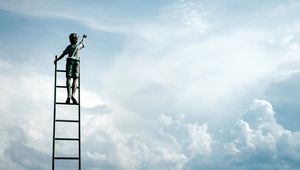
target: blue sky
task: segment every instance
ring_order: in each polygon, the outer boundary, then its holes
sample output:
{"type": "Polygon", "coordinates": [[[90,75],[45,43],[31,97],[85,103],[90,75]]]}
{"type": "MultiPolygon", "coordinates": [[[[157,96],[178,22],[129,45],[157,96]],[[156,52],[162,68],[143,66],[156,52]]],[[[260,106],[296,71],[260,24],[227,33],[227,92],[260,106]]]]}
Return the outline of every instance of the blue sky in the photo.
{"type": "MultiPolygon", "coordinates": [[[[87,170],[122,169],[138,170],[145,169],[178,169],[191,170],[202,169],[271,170],[300,169],[299,149],[300,145],[299,107],[300,45],[299,2],[295,0],[239,1],[167,0],[93,1],[41,0],[13,0],[0,2],[0,37],[0,78],[1,82],[0,111],[0,169],[25,170],[51,169],[52,116],[53,112],[54,56],[60,54],[69,43],[68,36],[71,32],[76,32],[80,35],[87,34],[86,46],[81,52],[82,148],[82,167],[87,170]]],[[[74,146],[69,145],[57,154],[74,154],[74,146]]],[[[74,116],[69,108],[62,108],[66,114],[61,116],[74,116]]],[[[66,92],[61,90],[59,100],[65,100],[66,92]]],[[[59,62],[59,68],[64,68],[65,60],[59,62]]],[[[63,131],[58,131],[59,135],[68,135],[63,131]]],[[[64,77],[60,76],[59,82],[64,83],[64,77]]],[[[70,169],[63,163],[61,168],[70,169]]],[[[62,129],[67,129],[65,125],[60,125],[62,129]]]]}

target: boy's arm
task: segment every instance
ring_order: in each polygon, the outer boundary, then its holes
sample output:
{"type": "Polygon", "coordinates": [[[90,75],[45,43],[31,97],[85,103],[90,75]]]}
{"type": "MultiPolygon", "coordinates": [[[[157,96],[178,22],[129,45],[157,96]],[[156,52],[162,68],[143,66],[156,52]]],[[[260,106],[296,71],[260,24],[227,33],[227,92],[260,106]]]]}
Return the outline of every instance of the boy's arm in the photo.
{"type": "Polygon", "coordinates": [[[80,45],[79,48],[80,49],[84,48],[84,40],[85,40],[87,36],[85,35],[83,35],[83,37],[79,44],[80,45]]]}
{"type": "Polygon", "coordinates": [[[64,57],[65,55],[65,53],[63,53],[57,58],[57,54],[55,57],[56,58],[58,59],[54,60],[54,64],[56,65],[57,61],[58,61],[64,57]]]}

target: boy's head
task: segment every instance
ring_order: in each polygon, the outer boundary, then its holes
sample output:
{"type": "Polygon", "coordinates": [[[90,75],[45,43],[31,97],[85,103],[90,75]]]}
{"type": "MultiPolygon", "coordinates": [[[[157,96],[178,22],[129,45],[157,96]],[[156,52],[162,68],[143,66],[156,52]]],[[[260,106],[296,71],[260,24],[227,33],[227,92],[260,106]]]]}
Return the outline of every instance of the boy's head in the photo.
{"type": "Polygon", "coordinates": [[[77,44],[78,39],[78,35],[75,33],[71,33],[69,36],[70,43],[73,45],[77,44]]]}

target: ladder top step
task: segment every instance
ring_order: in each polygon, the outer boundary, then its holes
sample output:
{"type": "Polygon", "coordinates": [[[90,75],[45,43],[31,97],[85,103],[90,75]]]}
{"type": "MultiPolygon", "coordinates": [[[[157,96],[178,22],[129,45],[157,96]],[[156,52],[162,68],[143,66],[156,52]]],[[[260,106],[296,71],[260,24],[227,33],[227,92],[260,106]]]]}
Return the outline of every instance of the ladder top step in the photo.
{"type": "Polygon", "coordinates": [[[65,120],[59,119],[54,121],[59,122],[73,122],[78,123],[80,121],[78,120],[65,120]]]}
{"type": "Polygon", "coordinates": [[[79,159],[79,157],[54,157],[54,159],[60,159],[73,160],[79,159]]]}
{"type": "Polygon", "coordinates": [[[79,141],[79,138],[55,138],[55,140],[72,140],[79,141]]]}
{"type": "Polygon", "coordinates": [[[56,102],[56,104],[65,105],[80,105],[78,104],[70,103],[60,102],[56,102]]]}

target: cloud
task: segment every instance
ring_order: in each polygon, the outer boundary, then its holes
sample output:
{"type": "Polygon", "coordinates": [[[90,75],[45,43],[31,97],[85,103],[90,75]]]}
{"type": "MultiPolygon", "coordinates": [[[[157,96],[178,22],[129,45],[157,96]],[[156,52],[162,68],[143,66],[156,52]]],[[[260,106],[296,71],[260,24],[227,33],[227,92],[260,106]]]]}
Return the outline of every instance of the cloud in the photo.
{"type": "Polygon", "coordinates": [[[153,169],[157,168],[164,169],[180,169],[180,166],[185,159],[184,155],[176,152],[165,147],[159,145],[159,143],[155,144],[156,142],[144,140],[148,137],[141,134],[132,133],[128,134],[120,131],[114,127],[113,121],[111,115],[103,115],[99,116],[92,116],[84,122],[88,123],[84,127],[88,133],[84,137],[83,145],[86,146],[84,154],[85,166],[91,169],[95,168],[102,169],[153,169]]]}
{"type": "Polygon", "coordinates": [[[9,63],[0,67],[1,72],[0,79],[3,83],[0,90],[1,95],[0,98],[1,104],[0,108],[1,112],[1,119],[6,121],[1,122],[2,127],[11,127],[24,121],[24,120],[41,121],[47,119],[49,111],[52,105],[50,104],[53,99],[51,95],[52,88],[52,78],[49,76],[35,72],[34,68],[24,64],[25,65],[19,66],[20,63],[10,62],[5,61],[1,59],[1,62],[9,63]],[[36,115],[44,115],[41,117],[46,119],[39,119],[42,118],[36,115]]]}
{"type": "Polygon", "coordinates": [[[91,169],[157,169],[182,169],[186,161],[193,157],[209,155],[212,150],[213,137],[208,132],[208,128],[206,124],[201,125],[197,122],[186,122],[183,113],[176,118],[164,115],[160,115],[158,119],[159,123],[157,134],[153,134],[153,138],[147,134],[136,132],[127,133],[115,127],[113,115],[109,115],[93,115],[86,117],[84,128],[86,133],[83,138],[84,153],[83,154],[84,161],[85,166],[91,169]]]}
{"type": "MultiPolygon", "coordinates": [[[[286,129],[278,123],[275,117],[275,112],[270,102],[263,100],[255,100],[248,109],[239,116],[235,126],[230,132],[226,141],[219,140],[215,138],[215,134],[209,131],[209,124],[201,124],[197,121],[187,121],[186,114],[170,115],[162,114],[158,116],[155,124],[150,127],[158,130],[153,134],[146,134],[141,131],[126,131],[117,128],[114,116],[116,116],[114,108],[110,108],[106,114],[88,114],[83,117],[83,136],[82,147],[83,166],[89,169],[198,169],[204,168],[209,169],[218,169],[222,168],[233,169],[297,169],[300,157],[298,155],[300,145],[299,141],[300,137],[300,132],[293,132],[286,129]]],[[[50,166],[49,159],[50,149],[42,149],[50,145],[50,141],[45,142],[45,132],[39,128],[35,122],[29,122],[20,127],[8,129],[9,139],[4,151],[5,159],[7,163],[1,166],[4,167],[19,169],[46,169],[50,166]],[[19,156],[38,159],[21,159],[19,156]]]]}
{"type": "Polygon", "coordinates": [[[97,167],[101,169],[154,169],[159,167],[162,169],[198,169],[202,168],[211,169],[217,169],[221,168],[232,169],[297,169],[300,157],[298,157],[300,131],[293,132],[284,128],[281,124],[277,123],[272,105],[267,100],[255,100],[245,112],[241,113],[234,127],[228,134],[229,138],[225,141],[215,139],[213,134],[208,131],[208,125],[187,121],[184,114],[176,116],[160,115],[158,118],[159,124],[156,138],[152,138],[142,133],[126,133],[115,128],[112,115],[92,115],[87,122],[84,128],[87,132],[83,142],[85,149],[84,157],[86,162],[86,166],[92,169],[97,167]],[[130,162],[125,161],[124,158],[131,160],[130,162]]]}
{"type": "Polygon", "coordinates": [[[244,112],[241,115],[235,126],[228,135],[229,135],[232,141],[228,143],[224,141],[218,141],[214,140],[211,153],[209,155],[201,156],[193,156],[188,159],[183,169],[199,169],[203,168],[208,169],[246,169],[244,170],[253,169],[265,169],[263,170],[272,169],[297,169],[299,166],[298,162],[300,157],[294,154],[298,152],[300,144],[299,140],[293,140],[299,138],[300,133],[298,131],[294,132],[286,129],[281,125],[277,123],[274,116],[275,114],[271,104],[267,101],[263,100],[255,100],[251,106],[244,112]]]}
{"type": "Polygon", "coordinates": [[[202,153],[210,153],[211,151],[210,144],[211,146],[212,139],[210,135],[206,133],[207,129],[207,125],[205,124],[202,126],[197,125],[199,124],[188,124],[187,127],[188,131],[192,141],[188,148],[192,151],[193,154],[202,153]]]}
{"type": "MultiPolygon", "coordinates": [[[[37,146],[33,147],[32,143],[28,141],[30,137],[34,137],[36,135],[30,136],[28,136],[24,130],[20,128],[16,127],[17,128],[12,128],[8,130],[8,136],[4,136],[9,138],[9,146],[5,149],[3,154],[6,156],[6,161],[11,162],[8,168],[10,169],[13,168],[17,170],[18,169],[30,169],[35,170],[46,169],[50,166],[50,162],[51,158],[50,158],[49,154],[46,153],[41,151],[37,146]]],[[[5,167],[0,166],[3,168],[5,167]]],[[[32,140],[35,141],[37,140],[32,140]]]]}
{"type": "Polygon", "coordinates": [[[296,169],[299,165],[295,162],[299,161],[299,157],[294,154],[295,151],[299,150],[300,142],[297,140],[292,140],[300,137],[299,131],[293,132],[284,128],[282,125],[278,124],[275,118],[275,113],[270,103],[264,100],[255,100],[251,107],[245,112],[241,114],[240,120],[237,122],[236,127],[232,132],[238,136],[234,139],[234,143],[239,151],[240,150],[241,159],[237,159],[237,163],[246,168],[265,169],[281,169],[296,169]]]}
{"type": "Polygon", "coordinates": [[[272,106],[269,102],[262,100],[255,100],[253,105],[251,106],[247,112],[242,114],[241,117],[242,120],[247,122],[250,123],[251,126],[256,127],[261,125],[265,123],[276,123],[275,120],[275,116],[274,118],[275,113],[273,110],[272,106]]]}

